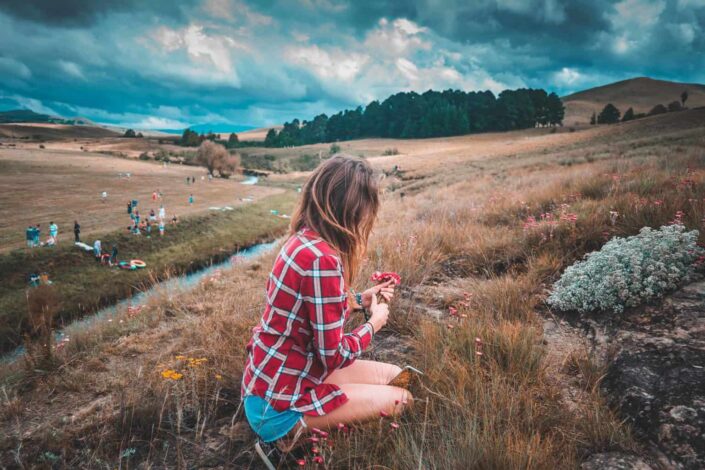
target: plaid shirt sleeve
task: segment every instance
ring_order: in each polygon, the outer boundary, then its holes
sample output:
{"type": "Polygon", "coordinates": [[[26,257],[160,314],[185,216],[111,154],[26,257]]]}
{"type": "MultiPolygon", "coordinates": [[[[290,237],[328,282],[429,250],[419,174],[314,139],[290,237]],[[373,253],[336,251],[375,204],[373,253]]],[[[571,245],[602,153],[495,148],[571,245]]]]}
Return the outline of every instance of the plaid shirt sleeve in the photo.
{"type": "Polygon", "coordinates": [[[301,294],[306,305],[308,318],[312,328],[314,348],[324,367],[324,372],[327,377],[333,370],[343,368],[353,363],[370,344],[374,332],[370,324],[366,323],[358,327],[349,334],[344,334],[344,323],[347,316],[347,297],[345,293],[343,273],[340,261],[336,257],[329,255],[324,255],[315,259],[311,269],[302,280],[301,287],[301,294]]]}

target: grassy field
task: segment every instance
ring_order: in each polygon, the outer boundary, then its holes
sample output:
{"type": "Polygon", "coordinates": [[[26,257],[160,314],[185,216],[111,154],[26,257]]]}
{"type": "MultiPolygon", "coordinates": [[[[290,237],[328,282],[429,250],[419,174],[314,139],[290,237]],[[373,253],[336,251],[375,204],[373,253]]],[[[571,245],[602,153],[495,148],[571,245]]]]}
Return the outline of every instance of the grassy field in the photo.
{"type": "MultiPolygon", "coordinates": [[[[624,449],[645,452],[619,417],[608,408],[598,386],[604,365],[596,362],[583,338],[567,338],[559,344],[543,333],[544,318],[553,316],[544,303],[548,288],[565,267],[613,237],[634,234],[642,227],[668,224],[679,210],[688,229],[703,229],[705,186],[705,111],[695,110],[621,125],[569,132],[541,130],[418,141],[362,141],[349,143],[351,153],[397,146],[401,155],[370,159],[378,170],[386,173],[383,205],[356,288],[361,289],[373,269],[397,270],[403,280],[401,295],[392,306],[390,326],[376,338],[369,357],[414,365],[426,372],[412,411],[399,419],[399,429],[393,431],[387,419],[356,427],[353,433],[332,433],[330,445],[321,446],[327,468],[429,468],[527,469],[576,468],[590,453],[624,449]],[[557,221],[527,227],[526,219],[548,213],[557,221]],[[402,173],[390,174],[393,165],[402,166],[402,173]],[[449,315],[449,307],[457,308],[458,316],[449,315]],[[609,211],[619,213],[614,222],[609,211]]],[[[262,313],[262,291],[273,255],[204,281],[197,289],[176,299],[155,302],[137,316],[122,315],[123,323],[102,324],[73,335],[71,343],[57,354],[54,373],[22,372],[22,363],[7,369],[0,418],[0,464],[21,466],[36,463],[77,468],[130,467],[217,467],[256,468],[251,439],[239,408],[239,386],[249,332],[262,313]],[[177,381],[163,376],[165,369],[184,374],[177,381]]]]}
{"type": "Polygon", "coordinates": [[[165,237],[160,237],[155,227],[151,238],[133,235],[123,230],[93,235],[101,240],[104,251],[109,252],[112,246],[118,245],[120,260],[141,259],[149,266],[144,270],[128,271],[100,265],[91,255],[66,242],[52,248],[17,250],[0,255],[0,351],[14,347],[20,342],[20,333],[27,328],[26,314],[27,310],[26,287],[29,273],[47,272],[61,297],[61,306],[56,319],[56,324],[63,324],[130,295],[137,290],[169,275],[178,275],[230,256],[236,249],[279,236],[287,226],[287,220],[270,215],[271,208],[288,214],[292,209],[296,193],[289,191],[225,212],[211,212],[205,215],[196,215],[183,218],[176,226],[167,225],[165,237]]]}
{"type": "Polygon", "coordinates": [[[92,239],[92,234],[115,230],[126,226],[131,222],[126,212],[127,200],[136,199],[140,202],[138,207],[144,218],[152,207],[157,212],[160,204],[164,203],[169,219],[174,214],[181,216],[207,211],[210,206],[237,206],[243,204],[239,199],[248,196],[258,199],[280,192],[278,188],[241,185],[238,177],[231,180],[215,179],[211,182],[200,180],[205,174],[205,169],[172,164],[166,168],[157,163],[111,157],[97,154],[68,151],[29,149],[0,149],[0,185],[4,189],[0,194],[0,252],[25,246],[24,232],[27,225],[41,223],[43,240],[48,236],[48,226],[51,220],[60,226],[60,243],[67,243],[73,240],[73,221],[78,220],[82,228],[82,236],[88,240],[92,239]],[[161,201],[153,202],[150,195],[159,189],[164,195],[161,201]],[[185,179],[192,176],[196,178],[196,184],[187,185],[185,179]],[[108,193],[107,202],[103,203],[100,196],[104,190],[108,193]],[[188,203],[188,197],[192,192],[195,198],[193,206],[188,203]],[[118,176],[126,173],[132,174],[129,179],[118,176]]]}

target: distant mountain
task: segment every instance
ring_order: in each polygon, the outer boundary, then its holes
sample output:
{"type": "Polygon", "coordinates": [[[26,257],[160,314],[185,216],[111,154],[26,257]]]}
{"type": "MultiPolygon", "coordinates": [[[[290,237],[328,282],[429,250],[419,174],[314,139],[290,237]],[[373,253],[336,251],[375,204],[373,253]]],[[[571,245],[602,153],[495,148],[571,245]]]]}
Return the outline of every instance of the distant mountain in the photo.
{"type": "Polygon", "coordinates": [[[673,101],[679,101],[682,92],[687,91],[689,96],[686,102],[686,106],[691,108],[705,106],[705,85],[683,83],[653,79],[646,77],[638,77],[578,92],[562,98],[566,108],[564,125],[583,124],[588,123],[593,112],[599,113],[606,104],[611,103],[619,109],[622,114],[631,106],[636,113],[646,113],[657,104],[662,104],[666,106],[673,101]]]}
{"type": "MultiPolygon", "coordinates": [[[[189,126],[190,129],[199,133],[207,134],[209,132],[225,134],[242,132],[256,129],[252,126],[236,125],[223,123],[221,124],[201,124],[189,126]]],[[[182,134],[185,129],[159,129],[159,131],[171,134],[182,134]]]]}
{"type": "Polygon", "coordinates": [[[25,109],[18,109],[16,110],[0,111],[0,123],[48,123],[72,125],[96,126],[98,125],[86,118],[82,117],[63,118],[63,117],[37,113],[31,110],[25,109]]]}
{"type": "Polygon", "coordinates": [[[0,123],[23,123],[27,122],[36,123],[48,123],[55,122],[62,119],[44,114],[40,114],[27,109],[17,109],[19,110],[0,111],[0,123]]]}

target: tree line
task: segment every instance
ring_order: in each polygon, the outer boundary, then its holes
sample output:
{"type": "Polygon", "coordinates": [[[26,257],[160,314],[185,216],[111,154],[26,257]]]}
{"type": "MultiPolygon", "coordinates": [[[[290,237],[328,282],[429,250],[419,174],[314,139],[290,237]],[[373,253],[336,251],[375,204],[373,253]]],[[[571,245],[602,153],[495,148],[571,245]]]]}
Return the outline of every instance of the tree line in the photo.
{"type": "Polygon", "coordinates": [[[556,93],[548,93],[542,89],[503,90],[497,97],[490,91],[478,92],[466,92],[457,90],[435,91],[430,90],[424,93],[408,92],[397,93],[380,102],[376,100],[363,107],[343,110],[329,117],[325,114],[321,114],[308,121],[295,120],[285,123],[280,131],[270,129],[263,144],[267,147],[282,147],[374,137],[385,138],[421,138],[450,136],[493,131],[504,131],[544,126],[562,125],[565,107],[556,93]]]}
{"type": "Polygon", "coordinates": [[[185,129],[182,134],[181,138],[177,142],[178,145],[189,147],[199,147],[202,143],[207,141],[219,143],[227,148],[236,148],[242,146],[243,143],[239,141],[239,139],[236,133],[231,133],[227,140],[220,140],[219,135],[210,131],[207,133],[199,133],[190,129],[185,129]]]}
{"type": "Polygon", "coordinates": [[[632,107],[627,108],[623,116],[617,107],[610,103],[605,106],[600,113],[593,112],[590,121],[590,125],[601,124],[611,124],[619,122],[624,122],[649,116],[679,111],[685,109],[685,104],[688,98],[688,93],[685,89],[680,96],[680,101],[675,100],[666,106],[662,104],[657,104],[647,113],[635,113],[632,107]]]}

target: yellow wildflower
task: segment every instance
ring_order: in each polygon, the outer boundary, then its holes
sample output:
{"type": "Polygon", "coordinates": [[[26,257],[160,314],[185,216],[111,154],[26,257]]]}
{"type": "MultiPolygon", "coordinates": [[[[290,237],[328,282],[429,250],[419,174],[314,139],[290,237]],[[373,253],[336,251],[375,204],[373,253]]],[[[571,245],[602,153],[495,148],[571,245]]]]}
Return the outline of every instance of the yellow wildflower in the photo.
{"type": "Polygon", "coordinates": [[[175,356],[175,359],[178,360],[183,360],[187,359],[187,357],[183,355],[179,355],[175,356]]]}
{"type": "Polygon", "coordinates": [[[217,380],[222,380],[222,375],[220,374],[215,374],[216,381],[217,380]]]}
{"type": "Polygon", "coordinates": [[[179,380],[184,376],[180,373],[172,369],[167,369],[161,372],[162,377],[166,379],[179,380]]]}

